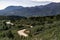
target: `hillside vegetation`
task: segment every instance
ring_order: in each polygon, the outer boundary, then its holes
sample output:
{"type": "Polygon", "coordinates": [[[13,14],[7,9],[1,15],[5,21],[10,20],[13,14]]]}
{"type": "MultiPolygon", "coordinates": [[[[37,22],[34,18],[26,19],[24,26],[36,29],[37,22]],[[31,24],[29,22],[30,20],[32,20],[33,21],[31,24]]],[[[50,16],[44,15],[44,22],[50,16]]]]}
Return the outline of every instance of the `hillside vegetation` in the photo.
{"type": "Polygon", "coordinates": [[[13,16],[0,16],[0,40],[60,40],[60,15],[56,15],[54,16],[49,16],[39,17],[41,16],[37,17],[27,17],[29,18],[25,17],[13,16]],[[18,31],[23,29],[28,29],[30,32],[28,37],[25,37],[18,35],[17,31],[18,31]],[[6,24],[7,21],[11,21],[14,25],[10,25],[6,24]],[[28,27],[31,26],[32,24],[33,28],[28,27]],[[28,25],[30,26],[27,26],[28,25]]]}

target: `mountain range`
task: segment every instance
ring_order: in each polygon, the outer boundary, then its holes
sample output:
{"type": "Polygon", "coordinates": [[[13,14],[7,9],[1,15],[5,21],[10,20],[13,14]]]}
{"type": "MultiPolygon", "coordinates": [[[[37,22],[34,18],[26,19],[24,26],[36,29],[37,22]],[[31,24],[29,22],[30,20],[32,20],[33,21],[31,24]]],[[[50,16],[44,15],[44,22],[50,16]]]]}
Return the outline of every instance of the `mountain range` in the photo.
{"type": "Polygon", "coordinates": [[[56,3],[52,2],[52,3],[46,5],[42,5],[33,7],[28,7],[16,6],[9,6],[3,10],[0,10],[0,15],[9,16],[9,15],[22,16],[28,17],[33,16],[50,16],[60,14],[60,3],[56,3]]]}

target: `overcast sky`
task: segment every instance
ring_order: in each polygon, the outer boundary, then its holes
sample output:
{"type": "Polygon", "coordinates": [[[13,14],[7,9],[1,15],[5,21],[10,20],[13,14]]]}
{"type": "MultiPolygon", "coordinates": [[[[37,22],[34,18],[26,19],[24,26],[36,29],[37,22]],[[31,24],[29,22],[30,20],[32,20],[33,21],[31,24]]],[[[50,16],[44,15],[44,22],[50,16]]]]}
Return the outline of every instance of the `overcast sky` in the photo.
{"type": "Polygon", "coordinates": [[[6,8],[8,6],[20,6],[29,7],[34,6],[43,5],[47,4],[51,2],[60,2],[60,0],[0,0],[0,10],[6,8]]]}

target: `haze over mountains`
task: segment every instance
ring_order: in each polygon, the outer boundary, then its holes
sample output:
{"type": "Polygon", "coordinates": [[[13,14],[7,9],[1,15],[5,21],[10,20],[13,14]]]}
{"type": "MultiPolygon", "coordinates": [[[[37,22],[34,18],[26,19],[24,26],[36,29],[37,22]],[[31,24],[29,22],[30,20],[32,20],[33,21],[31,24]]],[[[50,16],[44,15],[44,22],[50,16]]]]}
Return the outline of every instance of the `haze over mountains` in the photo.
{"type": "Polygon", "coordinates": [[[60,3],[53,3],[53,2],[47,5],[44,5],[32,7],[28,7],[16,6],[9,6],[3,10],[0,10],[0,15],[8,16],[9,15],[24,16],[26,17],[35,16],[48,16],[60,14],[60,3]]]}

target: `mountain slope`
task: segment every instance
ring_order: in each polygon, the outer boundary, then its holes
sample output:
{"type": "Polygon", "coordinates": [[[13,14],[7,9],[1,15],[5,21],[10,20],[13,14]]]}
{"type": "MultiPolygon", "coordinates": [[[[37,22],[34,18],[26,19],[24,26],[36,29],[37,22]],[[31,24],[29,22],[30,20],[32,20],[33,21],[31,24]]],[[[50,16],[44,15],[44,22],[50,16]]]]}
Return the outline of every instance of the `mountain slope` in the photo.
{"type": "Polygon", "coordinates": [[[12,15],[23,16],[27,16],[25,17],[30,16],[48,16],[60,14],[60,3],[50,3],[50,4],[42,6],[29,7],[16,6],[10,6],[5,9],[0,11],[0,15],[12,15]]]}

